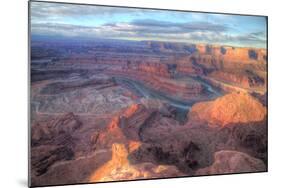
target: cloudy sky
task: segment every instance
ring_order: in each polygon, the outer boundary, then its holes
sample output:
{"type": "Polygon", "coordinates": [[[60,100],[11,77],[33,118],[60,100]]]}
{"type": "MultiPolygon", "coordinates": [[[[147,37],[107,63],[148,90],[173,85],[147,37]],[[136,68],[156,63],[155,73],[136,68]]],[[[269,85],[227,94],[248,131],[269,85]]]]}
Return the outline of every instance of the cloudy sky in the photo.
{"type": "Polygon", "coordinates": [[[265,17],[229,15],[221,14],[211,14],[190,12],[166,11],[143,9],[137,9],[113,7],[92,6],[65,4],[41,2],[31,2],[31,35],[58,36],[100,38],[124,39],[131,40],[154,40],[180,42],[195,43],[224,44],[225,45],[259,47],[266,48],[266,21],[265,17]]]}

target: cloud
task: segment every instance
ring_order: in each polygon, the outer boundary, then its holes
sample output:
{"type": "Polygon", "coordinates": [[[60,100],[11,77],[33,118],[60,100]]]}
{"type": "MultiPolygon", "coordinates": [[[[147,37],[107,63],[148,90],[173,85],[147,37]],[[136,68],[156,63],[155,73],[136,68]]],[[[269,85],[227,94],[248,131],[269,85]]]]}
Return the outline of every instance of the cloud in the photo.
{"type": "Polygon", "coordinates": [[[245,19],[253,26],[251,17],[245,17],[238,16],[211,14],[161,11],[141,9],[136,9],[96,6],[74,5],[70,4],[31,2],[31,30],[33,35],[48,35],[71,36],[110,38],[136,40],[157,40],[181,42],[204,43],[236,44],[246,46],[252,46],[265,47],[266,43],[266,37],[265,24],[257,22],[255,24],[259,23],[261,29],[251,29],[247,32],[247,28],[240,32],[241,24],[246,27],[245,19]],[[89,24],[89,20],[91,23],[101,21],[99,24],[89,24]],[[179,19],[183,17],[185,19],[179,19]],[[121,18],[127,18],[124,20],[121,18]]]}
{"type": "Polygon", "coordinates": [[[220,32],[225,31],[229,28],[226,25],[216,24],[208,22],[197,21],[195,22],[177,23],[175,22],[161,21],[149,19],[145,19],[143,20],[135,20],[130,23],[132,25],[145,28],[148,29],[149,27],[156,28],[160,28],[166,30],[170,28],[175,29],[183,33],[188,32],[199,31],[203,31],[203,30],[207,31],[211,31],[220,32]]]}
{"type": "Polygon", "coordinates": [[[155,20],[149,19],[150,20],[145,19],[147,20],[134,20],[128,23],[109,23],[104,25],[103,27],[106,27],[112,30],[122,32],[134,32],[137,34],[142,35],[157,34],[155,35],[168,34],[178,34],[191,33],[199,31],[204,32],[223,32],[227,30],[227,26],[205,22],[193,22],[179,23],[164,21],[155,20]]]}
{"type": "MultiPolygon", "coordinates": [[[[259,36],[264,36],[264,33],[251,33],[239,35],[231,35],[216,29],[207,30],[207,28],[201,28],[201,24],[195,23],[190,24],[186,30],[187,24],[181,26],[179,25],[165,28],[164,25],[168,23],[168,22],[164,23],[158,23],[156,27],[151,24],[150,26],[146,25],[135,24],[125,23],[105,24],[101,26],[97,27],[92,27],[80,26],[68,24],[53,24],[55,23],[32,24],[32,34],[70,36],[84,37],[95,38],[113,38],[128,39],[151,40],[158,40],[179,42],[202,43],[207,43],[226,44],[230,45],[234,44],[244,44],[244,46],[254,46],[263,47],[266,43],[266,38],[262,38],[259,36]]],[[[212,25],[212,27],[216,28],[212,25]]]]}
{"type": "Polygon", "coordinates": [[[109,38],[128,37],[137,37],[136,33],[132,32],[124,32],[112,29],[112,28],[107,26],[95,27],[82,26],[69,24],[64,24],[44,23],[36,23],[31,25],[31,31],[32,35],[40,35],[61,36],[65,36],[69,37],[70,36],[75,37],[79,37],[98,38],[96,37],[105,38],[109,38]]]}
{"type": "Polygon", "coordinates": [[[128,23],[123,22],[117,23],[109,23],[96,27],[92,27],[76,25],[69,24],[51,23],[32,23],[32,33],[46,33],[65,34],[69,36],[79,35],[96,36],[98,32],[99,36],[103,35],[108,37],[113,36],[111,37],[126,36],[143,37],[162,36],[164,39],[170,36],[168,35],[178,34],[176,35],[198,32],[216,32],[216,33],[224,31],[228,29],[222,25],[208,23],[202,22],[178,23],[164,21],[150,20],[134,20],[128,23]]]}
{"type": "Polygon", "coordinates": [[[45,23],[36,23],[31,25],[31,33],[34,35],[49,35],[68,36],[78,36],[93,37],[99,32],[99,28],[92,27],[80,26],[68,24],[63,24],[45,23]]]}
{"type": "Polygon", "coordinates": [[[94,17],[105,17],[109,18],[115,15],[133,14],[138,15],[142,14],[144,12],[148,12],[152,13],[156,11],[154,10],[136,9],[124,8],[120,7],[116,8],[117,7],[100,6],[84,5],[74,4],[53,3],[45,2],[47,3],[41,2],[31,2],[31,18],[35,21],[41,20],[39,19],[44,19],[53,20],[70,18],[75,19],[75,18],[91,16],[94,17]]]}

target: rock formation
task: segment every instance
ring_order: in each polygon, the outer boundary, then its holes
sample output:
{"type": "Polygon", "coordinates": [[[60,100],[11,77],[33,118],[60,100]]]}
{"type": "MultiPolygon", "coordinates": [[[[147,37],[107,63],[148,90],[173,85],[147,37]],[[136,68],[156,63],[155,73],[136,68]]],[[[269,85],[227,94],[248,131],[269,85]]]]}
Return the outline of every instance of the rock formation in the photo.
{"type": "Polygon", "coordinates": [[[32,146],[31,151],[32,168],[35,169],[36,175],[41,175],[45,173],[51,165],[59,161],[70,160],[74,158],[75,139],[73,135],[75,131],[80,128],[82,124],[80,120],[73,113],[69,113],[58,117],[49,121],[38,123],[32,126],[31,133],[31,141],[32,146]]]}
{"type": "Polygon", "coordinates": [[[32,126],[31,133],[32,145],[35,146],[45,144],[52,142],[53,144],[54,140],[58,144],[62,144],[59,142],[64,142],[66,138],[67,139],[71,142],[71,138],[70,138],[74,131],[75,131],[81,127],[82,123],[77,116],[76,117],[73,113],[69,113],[58,117],[49,121],[45,121],[37,123],[33,125],[32,126]]]}
{"type": "Polygon", "coordinates": [[[131,165],[127,158],[128,158],[128,151],[126,147],[122,144],[112,144],[112,159],[108,162],[95,171],[89,178],[89,182],[108,181],[117,181],[121,180],[140,179],[148,178],[167,177],[176,177],[184,175],[177,168],[173,166],[163,165],[155,165],[152,163],[142,163],[134,165],[131,165]]]}
{"type": "Polygon", "coordinates": [[[246,154],[241,152],[233,151],[221,150],[223,151],[216,152],[214,155],[214,161],[212,165],[208,167],[197,170],[196,175],[200,175],[221,174],[238,173],[249,172],[256,172],[265,171],[266,167],[264,163],[260,160],[252,157],[246,154]]]}
{"type": "Polygon", "coordinates": [[[132,105],[125,109],[119,114],[117,116],[113,117],[110,123],[108,124],[106,129],[99,134],[99,137],[97,141],[98,142],[97,144],[104,146],[111,147],[112,144],[116,142],[121,143],[128,145],[130,143],[134,143],[130,141],[140,141],[140,132],[146,121],[149,117],[152,112],[142,105],[140,104],[132,104],[132,105]]]}
{"type": "Polygon", "coordinates": [[[240,93],[234,93],[228,94],[213,101],[196,103],[197,104],[193,105],[188,115],[189,122],[194,123],[205,123],[211,126],[225,126],[231,123],[237,123],[256,122],[261,121],[265,118],[266,114],[266,109],[258,100],[246,93],[238,92],[240,93]]]}

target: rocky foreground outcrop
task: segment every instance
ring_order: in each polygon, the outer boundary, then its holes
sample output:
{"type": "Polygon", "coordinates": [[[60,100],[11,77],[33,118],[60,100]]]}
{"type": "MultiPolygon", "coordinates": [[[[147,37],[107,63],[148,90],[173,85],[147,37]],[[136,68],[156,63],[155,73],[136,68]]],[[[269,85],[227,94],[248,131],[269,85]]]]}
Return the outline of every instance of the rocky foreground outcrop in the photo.
{"type": "Polygon", "coordinates": [[[66,141],[72,142],[71,141],[71,137],[74,131],[78,130],[82,125],[82,123],[77,116],[76,116],[72,113],[68,113],[48,121],[44,121],[36,123],[32,126],[31,132],[32,146],[34,146],[46,144],[62,144],[66,141]]]}
{"type": "Polygon", "coordinates": [[[125,109],[119,114],[112,118],[112,119],[104,131],[101,131],[98,135],[96,134],[93,135],[93,139],[97,139],[96,140],[95,144],[104,147],[111,147],[111,145],[117,142],[118,143],[122,143],[126,145],[128,145],[130,141],[140,141],[140,134],[141,130],[150,116],[152,112],[151,110],[147,109],[144,105],[140,104],[132,104],[132,105],[125,109]]]}
{"type": "Polygon", "coordinates": [[[35,175],[39,176],[43,174],[54,164],[59,161],[65,161],[73,159],[75,154],[74,152],[75,142],[75,137],[73,136],[74,132],[78,130],[82,125],[82,124],[78,117],[71,113],[69,113],[50,120],[37,123],[32,125],[31,134],[31,145],[32,143],[31,152],[31,159],[32,163],[31,164],[32,170],[35,175]]]}
{"type": "Polygon", "coordinates": [[[244,153],[236,151],[224,150],[220,151],[219,151],[214,154],[214,161],[212,165],[208,167],[197,170],[196,175],[201,175],[220,174],[236,173],[251,172],[256,172],[265,171],[266,167],[262,160],[254,158],[244,153]]]}
{"type": "Polygon", "coordinates": [[[224,96],[220,97],[213,101],[196,103],[197,104],[193,105],[188,115],[188,117],[190,124],[206,124],[210,126],[225,126],[231,123],[238,123],[257,122],[262,121],[265,117],[267,112],[265,107],[256,99],[250,95],[246,93],[240,92],[234,92],[236,93],[231,93],[224,96]]]}
{"type": "Polygon", "coordinates": [[[128,156],[129,152],[125,145],[116,143],[112,145],[112,159],[95,171],[89,178],[89,182],[108,181],[130,180],[135,179],[153,178],[162,177],[160,178],[169,177],[174,177],[181,176],[184,174],[178,170],[175,166],[165,165],[156,165],[152,163],[141,163],[133,165],[129,163],[128,156]]]}

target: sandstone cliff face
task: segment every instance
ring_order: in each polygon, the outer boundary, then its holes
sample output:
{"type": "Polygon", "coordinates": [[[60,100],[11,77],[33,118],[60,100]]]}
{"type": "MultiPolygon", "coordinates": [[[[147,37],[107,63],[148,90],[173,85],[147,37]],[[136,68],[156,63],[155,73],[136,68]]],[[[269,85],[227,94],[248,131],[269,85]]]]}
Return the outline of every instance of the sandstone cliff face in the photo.
{"type": "Polygon", "coordinates": [[[214,161],[212,165],[208,167],[197,170],[196,175],[201,175],[220,174],[235,173],[252,172],[256,172],[265,171],[266,167],[264,163],[259,159],[254,158],[244,153],[235,151],[225,150],[221,150],[223,151],[216,152],[214,155],[214,161]]]}
{"type": "Polygon", "coordinates": [[[199,53],[204,55],[205,54],[211,55],[215,57],[219,57],[222,58],[227,61],[237,62],[241,62],[248,63],[256,61],[257,62],[264,63],[266,60],[266,50],[264,49],[257,49],[245,47],[235,47],[225,46],[213,45],[200,44],[196,45],[197,50],[198,48],[199,53]]]}
{"type": "Polygon", "coordinates": [[[133,165],[129,162],[127,158],[129,153],[127,149],[123,144],[118,144],[116,143],[112,145],[112,159],[108,162],[95,171],[89,178],[89,182],[108,181],[128,180],[133,179],[155,178],[160,177],[174,177],[184,175],[176,167],[167,165],[155,165],[152,163],[142,163],[133,165]]]}
{"type": "MultiPolygon", "coordinates": [[[[177,63],[177,72],[181,74],[188,75],[206,76],[206,77],[214,79],[218,82],[232,84],[239,87],[250,88],[258,87],[261,88],[266,85],[266,71],[267,57],[265,49],[239,48],[225,46],[211,45],[205,45],[196,45],[197,51],[189,55],[182,56],[181,58],[177,58],[176,65],[177,63]]],[[[221,88],[224,90],[224,87],[221,88]]]]}
{"type": "Polygon", "coordinates": [[[107,125],[107,128],[99,133],[96,144],[106,147],[111,147],[112,144],[118,142],[118,143],[122,143],[128,146],[128,145],[133,142],[130,141],[136,141],[136,142],[140,141],[140,137],[139,137],[141,129],[145,122],[149,117],[152,112],[149,110],[144,106],[140,104],[132,104],[132,105],[125,109],[118,115],[117,116],[112,118],[111,122],[107,125]]]}
{"type": "Polygon", "coordinates": [[[261,121],[265,118],[266,114],[266,109],[258,100],[246,93],[238,92],[240,93],[234,93],[228,94],[213,101],[207,102],[202,102],[194,104],[188,115],[189,122],[194,123],[196,122],[201,123],[205,123],[210,126],[225,126],[231,123],[237,123],[256,122],[261,121]]]}
{"type": "Polygon", "coordinates": [[[228,72],[217,71],[210,74],[211,77],[216,79],[219,80],[224,80],[224,81],[229,83],[238,84],[242,87],[244,88],[248,88],[255,87],[264,86],[265,82],[265,79],[262,77],[252,72],[248,71],[246,71],[242,73],[228,72]]]}
{"type": "Polygon", "coordinates": [[[143,63],[138,66],[138,70],[137,71],[143,72],[147,73],[151,75],[156,75],[164,77],[170,77],[170,75],[168,71],[167,65],[159,63],[143,63]]]}

